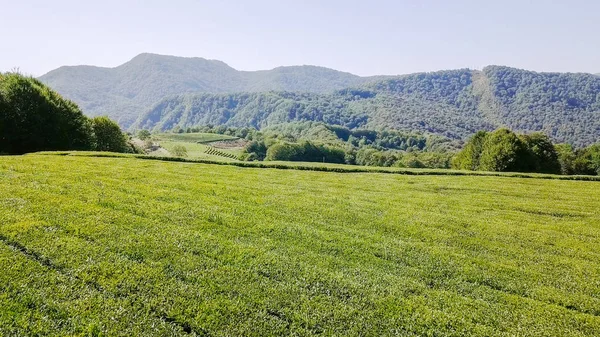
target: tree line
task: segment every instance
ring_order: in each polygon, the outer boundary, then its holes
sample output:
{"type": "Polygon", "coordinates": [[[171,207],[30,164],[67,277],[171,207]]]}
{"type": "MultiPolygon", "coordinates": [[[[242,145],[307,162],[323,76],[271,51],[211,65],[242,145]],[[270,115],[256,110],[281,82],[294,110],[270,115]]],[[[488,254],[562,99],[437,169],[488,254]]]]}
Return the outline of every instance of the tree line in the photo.
{"type": "Polygon", "coordinates": [[[512,131],[503,128],[492,132],[481,131],[475,134],[454,158],[451,167],[458,169],[481,171],[520,172],[530,172],[573,175],[600,175],[600,143],[576,150],[569,144],[553,144],[549,137],[542,133],[522,134],[518,135],[512,131]]]}
{"type": "Polygon", "coordinates": [[[0,154],[20,154],[39,151],[60,150],[85,150],[123,152],[133,152],[134,150],[118,125],[107,117],[101,117],[89,118],[84,115],[76,104],[65,99],[35,78],[24,76],[18,73],[0,73],[0,154]]]}
{"type": "MultiPolygon", "coordinates": [[[[373,166],[389,166],[422,168],[451,168],[469,170],[527,172],[595,175],[600,174],[600,143],[577,149],[567,144],[553,144],[550,138],[543,133],[517,134],[505,127],[492,132],[479,131],[463,146],[456,140],[429,134],[382,129],[378,130],[332,125],[322,122],[305,121],[279,124],[260,130],[249,127],[237,128],[220,125],[214,126],[210,125],[184,129],[176,127],[173,132],[210,132],[230,135],[248,139],[242,158],[246,160],[267,160],[323,162],[373,166]]],[[[19,154],[38,151],[59,150],[84,150],[126,152],[138,152],[116,123],[106,117],[87,118],[75,103],[65,99],[36,79],[16,73],[1,73],[0,78],[0,154],[19,154]]],[[[354,95],[367,95],[364,93],[350,93],[354,95]]],[[[405,86],[402,90],[414,90],[405,86]]]]}
{"type": "Polygon", "coordinates": [[[600,143],[577,149],[568,144],[554,144],[548,136],[542,133],[518,134],[506,128],[502,128],[492,132],[480,131],[470,138],[463,146],[457,142],[440,136],[387,130],[351,129],[342,126],[325,124],[318,122],[299,122],[277,125],[260,131],[252,128],[238,128],[221,125],[215,126],[210,125],[186,129],[176,128],[174,132],[203,132],[225,134],[249,140],[243,151],[242,160],[260,160],[297,161],[341,163],[368,166],[386,166],[414,168],[432,168],[508,172],[530,172],[572,175],[600,175],[600,143]]]}

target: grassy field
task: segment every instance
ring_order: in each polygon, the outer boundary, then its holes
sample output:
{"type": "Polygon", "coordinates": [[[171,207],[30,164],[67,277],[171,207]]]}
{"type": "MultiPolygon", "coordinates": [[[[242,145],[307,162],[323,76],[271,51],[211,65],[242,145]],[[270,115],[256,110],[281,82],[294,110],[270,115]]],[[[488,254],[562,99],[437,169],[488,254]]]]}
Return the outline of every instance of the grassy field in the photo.
{"type": "Polygon", "coordinates": [[[218,141],[229,140],[233,140],[238,138],[236,137],[220,134],[208,133],[161,133],[153,135],[153,138],[159,140],[164,140],[181,142],[204,143],[208,143],[218,141]]]}
{"type": "MultiPolygon", "coordinates": [[[[187,154],[186,158],[195,159],[218,160],[230,161],[235,160],[230,158],[222,156],[214,155],[207,153],[209,146],[204,144],[187,142],[173,141],[161,141],[160,144],[163,148],[172,153],[174,147],[178,145],[182,146],[186,148],[187,154]]],[[[232,150],[219,150],[221,151],[231,153],[239,157],[239,151],[236,152],[232,150]]]]}
{"type": "MultiPolygon", "coordinates": [[[[188,154],[186,158],[195,159],[218,160],[231,161],[236,160],[226,156],[222,156],[209,153],[211,143],[219,141],[233,140],[238,139],[235,137],[224,135],[208,133],[185,133],[181,134],[171,133],[163,133],[159,134],[153,135],[153,139],[159,143],[161,147],[172,153],[175,146],[179,145],[185,147],[188,154]]],[[[241,149],[218,149],[218,151],[238,157],[241,155],[241,149]]]]}
{"type": "Polygon", "coordinates": [[[247,336],[315,335],[498,336],[600,336],[600,200],[597,182],[479,176],[407,175],[373,173],[341,173],[244,167],[122,158],[48,155],[29,155],[0,158],[0,335],[247,336]]]}

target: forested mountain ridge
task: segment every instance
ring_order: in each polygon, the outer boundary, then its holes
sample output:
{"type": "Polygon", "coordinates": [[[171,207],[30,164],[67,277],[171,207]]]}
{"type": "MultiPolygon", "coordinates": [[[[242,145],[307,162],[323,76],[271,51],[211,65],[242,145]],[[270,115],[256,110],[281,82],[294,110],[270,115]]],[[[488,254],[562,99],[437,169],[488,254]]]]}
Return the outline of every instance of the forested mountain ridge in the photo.
{"type": "Polygon", "coordinates": [[[600,78],[590,74],[539,73],[500,66],[489,66],[480,71],[466,69],[414,74],[384,79],[350,89],[338,90],[330,94],[299,93],[285,92],[180,95],[164,99],[152,109],[140,116],[133,127],[166,130],[178,126],[183,128],[203,124],[238,126],[249,126],[260,128],[293,121],[320,121],[352,128],[367,127],[429,132],[456,139],[464,139],[480,130],[492,130],[503,126],[522,132],[543,131],[558,142],[567,142],[577,146],[584,146],[598,141],[600,134],[600,78]]]}
{"type": "Polygon", "coordinates": [[[115,69],[85,66],[63,67],[42,76],[41,80],[80,105],[87,115],[108,115],[129,129],[145,128],[167,130],[177,126],[187,127],[205,124],[263,127],[294,121],[319,121],[351,127],[387,128],[412,131],[424,131],[455,139],[465,139],[478,131],[506,127],[519,132],[541,131],[547,133],[555,142],[568,142],[576,146],[584,146],[598,141],[600,133],[600,77],[590,74],[560,73],[540,73],[500,66],[489,66],[480,71],[463,69],[395,76],[363,77],[315,66],[281,67],[264,71],[239,71],[220,61],[149,54],[142,54],[115,69]]]}
{"type": "Polygon", "coordinates": [[[322,67],[312,66],[302,66],[280,67],[271,70],[257,71],[239,71],[220,61],[197,58],[190,58],[150,54],[140,54],[127,63],[114,68],[105,68],[89,66],[69,66],[56,69],[40,77],[41,81],[49,85],[64,96],[77,102],[88,115],[107,114],[125,127],[129,126],[141,112],[147,110],[163,98],[172,95],[203,92],[211,93],[256,92],[275,90],[305,92],[328,93],[334,90],[359,85],[381,77],[362,77],[322,67]]]}

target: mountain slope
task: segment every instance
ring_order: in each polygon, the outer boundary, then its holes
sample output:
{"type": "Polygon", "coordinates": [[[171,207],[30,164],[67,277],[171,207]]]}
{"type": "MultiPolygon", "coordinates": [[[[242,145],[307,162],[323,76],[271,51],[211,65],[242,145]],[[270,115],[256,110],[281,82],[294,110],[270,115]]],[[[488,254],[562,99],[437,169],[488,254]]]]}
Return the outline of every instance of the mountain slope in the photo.
{"type": "Polygon", "coordinates": [[[403,130],[416,130],[430,132],[452,138],[464,139],[479,130],[490,130],[504,126],[522,132],[543,131],[559,142],[568,142],[578,146],[583,146],[600,140],[600,78],[589,74],[539,73],[498,66],[489,66],[480,71],[473,71],[468,69],[415,74],[385,79],[351,89],[345,89],[329,94],[294,93],[286,92],[178,95],[164,100],[139,117],[132,128],[149,128],[159,130],[167,130],[176,126],[185,127],[207,124],[238,126],[250,126],[261,128],[286,122],[311,120],[351,127],[385,127],[403,130]]]}
{"type": "Polygon", "coordinates": [[[245,91],[254,92],[274,90],[291,91],[301,91],[323,93],[364,83],[370,79],[322,67],[308,66],[280,67],[272,70],[251,72],[235,70],[221,61],[150,54],[141,54],[124,64],[115,68],[105,68],[85,66],[62,67],[43,75],[40,79],[68,98],[77,102],[88,115],[108,114],[112,118],[118,120],[122,126],[128,127],[139,114],[169,95],[195,92],[226,93],[245,91]]]}
{"type": "Polygon", "coordinates": [[[167,130],[175,126],[186,127],[209,123],[260,128],[285,122],[311,120],[354,127],[385,127],[403,130],[431,132],[455,139],[464,139],[480,129],[489,130],[503,126],[522,132],[543,131],[556,141],[584,145],[598,141],[600,133],[600,77],[591,74],[555,73],[540,73],[499,66],[489,66],[480,71],[464,69],[396,76],[362,77],[322,67],[310,66],[281,67],[264,71],[238,71],[220,61],[149,54],[142,54],[115,69],[85,66],[63,67],[44,75],[41,79],[62,94],[78,103],[88,115],[107,114],[127,129],[148,128],[167,130]]]}

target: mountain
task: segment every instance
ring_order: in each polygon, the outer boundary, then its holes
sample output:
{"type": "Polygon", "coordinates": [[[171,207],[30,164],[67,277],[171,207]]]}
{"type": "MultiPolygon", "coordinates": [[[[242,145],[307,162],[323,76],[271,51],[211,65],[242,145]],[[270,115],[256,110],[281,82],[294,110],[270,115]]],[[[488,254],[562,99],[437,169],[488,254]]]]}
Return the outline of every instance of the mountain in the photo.
{"type": "Polygon", "coordinates": [[[41,80],[80,105],[87,115],[108,115],[128,129],[148,128],[166,131],[176,126],[187,127],[203,124],[263,127],[294,121],[319,121],[351,127],[387,128],[434,133],[455,139],[464,139],[479,130],[490,130],[503,126],[520,132],[543,131],[556,141],[581,146],[599,141],[600,132],[600,77],[591,74],[573,73],[541,73],[499,66],[488,66],[481,71],[465,69],[395,76],[362,77],[322,67],[310,66],[281,67],[263,71],[239,71],[220,61],[149,54],[142,54],[115,69],[87,66],[62,67],[42,76],[41,80]]]}
{"type": "Polygon", "coordinates": [[[250,126],[262,128],[282,123],[297,121],[318,121],[350,127],[389,128],[433,133],[456,139],[464,139],[479,130],[492,130],[499,127],[507,127],[520,132],[543,131],[558,142],[567,142],[577,146],[584,146],[598,141],[600,136],[600,77],[589,74],[555,73],[540,73],[499,66],[489,66],[480,71],[466,69],[415,74],[383,79],[351,88],[338,90],[330,94],[281,92],[218,94],[185,94],[166,98],[138,118],[131,128],[146,128],[158,130],[168,130],[176,126],[185,127],[206,124],[237,126],[250,126]]]}
{"type": "Polygon", "coordinates": [[[261,71],[239,71],[220,61],[197,58],[189,58],[149,54],[141,54],[124,64],[114,68],[107,68],[88,66],[65,66],[52,71],[40,77],[41,81],[47,84],[66,97],[78,103],[87,115],[107,115],[116,120],[124,127],[128,127],[139,115],[167,96],[178,94],[202,92],[213,93],[256,92],[273,90],[327,93],[335,90],[362,84],[381,77],[366,78],[322,67],[306,66],[279,67],[271,70],[261,71]]]}

